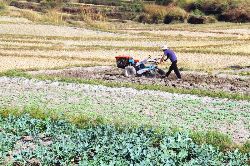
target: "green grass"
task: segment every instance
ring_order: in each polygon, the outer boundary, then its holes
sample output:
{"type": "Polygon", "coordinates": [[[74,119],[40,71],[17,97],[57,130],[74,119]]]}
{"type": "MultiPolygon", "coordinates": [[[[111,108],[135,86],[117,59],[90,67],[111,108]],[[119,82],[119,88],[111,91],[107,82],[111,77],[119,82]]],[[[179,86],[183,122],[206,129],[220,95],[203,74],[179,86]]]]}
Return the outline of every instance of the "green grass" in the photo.
{"type": "Polygon", "coordinates": [[[191,132],[191,138],[198,144],[210,144],[217,147],[221,150],[227,150],[231,149],[236,145],[234,145],[232,140],[228,135],[221,133],[220,133],[217,131],[198,132],[195,131],[193,132],[191,132]]]}
{"type": "Polygon", "coordinates": [[[237,100],[245,100],[250,101],[250,97],[249,95],[233,93],[230,93],[222,91],[214,91],[195,89],[184,89],[180,88],[168,87],[160,85],[153,85],[145,84],[145,85],[134,83],[133,83],[111,82],[102,80],[94,79],[84,79],[74,78],[62,77],[54,76],[40,75],[32,76],[20,70],[8,70],[10,71],[0,73],[0,76],[17,77],[24,77],[29,79],[33,78],[41,80],[48,80],[65,82],[72,83],[90,84],[93,85],[103,85],[109,87],[128,87],[133,88],[139,90],[155,90],[167,92],[171,93],[186,94],[191,94],[201,96],[207,96],[212,97],[225,98],[237,100]]]}
{"type": "Polygon", "coordinates": [[[244,72],[240,72],[239,75],[246,76],[250,76],[250,71],[246,71],[244,72]]]}
{"type": "Polygon", "coordinates": [[[5,15],[5,14],[7,10],[5,9],[7,9],[7,5],[3,2],[0,1],[0,17],[1,15],[5,15]]]}
{"type": "Polygon", "coordinates": [[[243,145],[239,146],[240,151],[243,153],[250,153],[250,140],[246,141],[243,145]]]}

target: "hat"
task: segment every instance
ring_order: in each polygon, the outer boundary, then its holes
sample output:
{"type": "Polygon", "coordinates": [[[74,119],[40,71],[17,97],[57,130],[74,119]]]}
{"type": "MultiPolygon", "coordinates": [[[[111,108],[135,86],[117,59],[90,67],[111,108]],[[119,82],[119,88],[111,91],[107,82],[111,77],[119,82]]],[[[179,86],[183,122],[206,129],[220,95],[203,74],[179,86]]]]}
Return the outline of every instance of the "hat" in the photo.
{"type": "Polygon", "coordinates": [[[165,45],[161,47],[163,51],[164,50],[167,50],[169,48],[167,47],[169,46],[165,45]]]}

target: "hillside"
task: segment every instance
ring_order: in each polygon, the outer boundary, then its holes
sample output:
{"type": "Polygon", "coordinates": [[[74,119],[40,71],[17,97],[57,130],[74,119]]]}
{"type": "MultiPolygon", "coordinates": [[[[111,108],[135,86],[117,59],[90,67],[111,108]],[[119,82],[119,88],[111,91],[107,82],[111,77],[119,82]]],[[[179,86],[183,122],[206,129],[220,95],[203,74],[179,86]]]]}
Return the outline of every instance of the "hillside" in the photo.
{"type": "Polygon", "coordinates": [[[64,14],[63,16],[65,20],[71,19],[79,21],[83,21],[85,18],[81,15],[86,15],[94,20],[116,20],[120,21],[131,20],[138,22],[153,24],[164,23],[164,24],[177,23],[182,23],[187,22],[191,24],[198,24],[213,23],[218,21],[235,22],[250,22],[250,5],[244,0],[232,0],[194,1],[196,0],[190,1],[184,0],[180,1],[168,0],[144,1],[101,0],[81,0],[77,1],[63,0],[52,1],[46,0],[30,0],[28,1],[9,1],[8,3],[13,6],[23,9],[30,9],[36,11],[45,13],[53,9],[64,14]]]}

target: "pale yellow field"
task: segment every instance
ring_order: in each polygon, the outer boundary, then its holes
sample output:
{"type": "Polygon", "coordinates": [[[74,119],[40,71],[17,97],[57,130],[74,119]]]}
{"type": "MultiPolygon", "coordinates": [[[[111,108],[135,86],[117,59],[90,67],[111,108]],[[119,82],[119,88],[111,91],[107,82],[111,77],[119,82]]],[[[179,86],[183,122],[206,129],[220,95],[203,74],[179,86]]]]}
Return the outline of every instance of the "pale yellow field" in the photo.
{"type": "Polygon", "coordinates": [[[15,69],[33,70],[42,69],[50,69],[77,65],[77,66],[93,64],[91,63],[93,62],[89,61],[67,60],[54,59],[48,58],[31,57],[27,57],[9,56],[0,56],[1,63],[0,64],[0,71],[5,71],[15,69]]]}
{"type": "MultiPolygon", "coordinates": [[[[186,26],[186,30],[181,29],[179,25],[171,25],[171,30],[161,25],[154,26],[131,23],[131,27],[127,24],[121,28],[117,28],[118,32],[114,33],[98,31],[82,28],[62,26],[35,24],[20,17],[20,24],[17,18],[11,18],[16,21],[9,23],[0,23],[0,56],[1,60],[0,67],[0,71],[4,71],[12,69],[56,68],[66,66],[87,65],[115,65],[115,56],[122,55],[129,55],[139,59],[143,59],[151,55],[151,57],[158,57],[163,54],[159,47],[167,43],[177,54],[179,66],[187,70],[202,70],[206,71],[226,69],[232,66],[250,66],[250,29],[244,24],[240,25],[230,24],[207,25],[207,29],[204,25],[196,26],[186,26]],[[229,30],[222,30],[223,25],[229,30]]],[[[168,66],[168,63],[162,66],[168,66]]]]}

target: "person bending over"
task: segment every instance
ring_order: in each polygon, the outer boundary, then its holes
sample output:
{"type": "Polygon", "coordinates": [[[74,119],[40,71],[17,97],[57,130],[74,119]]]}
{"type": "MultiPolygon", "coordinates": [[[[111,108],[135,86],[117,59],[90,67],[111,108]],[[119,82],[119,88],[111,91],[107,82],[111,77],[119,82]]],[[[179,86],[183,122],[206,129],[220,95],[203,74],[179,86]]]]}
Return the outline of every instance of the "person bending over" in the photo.
{"type": "Polygon", "coordinates": [[[165,78],[169,76],[173,69],[178,79],[181,79],[181,75],[177,66],[177,58],[176,54],[165,45],[166,46],[162,46],[162,51],[163,49],[164,54],[161,60],[161,62],[163,61],[167,61],[169,58],[171,62],[172,63],[170,67],[169,66],[169,70],[164,77],[165,78]],[[166,57],[168,58],[165,58],[166,57]]]}

